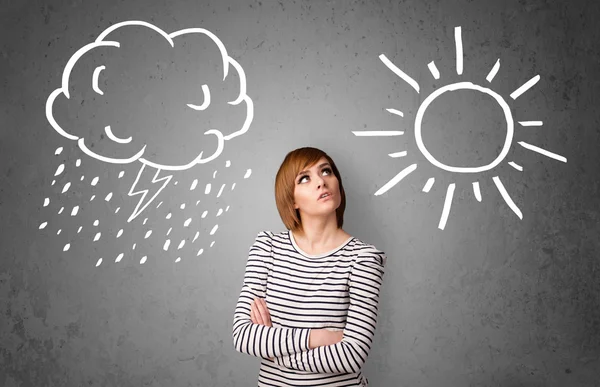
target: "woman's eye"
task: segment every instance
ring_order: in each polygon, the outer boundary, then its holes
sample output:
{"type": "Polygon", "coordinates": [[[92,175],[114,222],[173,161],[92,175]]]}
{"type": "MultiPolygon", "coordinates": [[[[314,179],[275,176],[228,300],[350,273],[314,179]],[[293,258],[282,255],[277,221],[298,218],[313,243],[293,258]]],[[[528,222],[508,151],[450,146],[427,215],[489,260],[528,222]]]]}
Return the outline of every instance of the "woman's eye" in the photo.
{"type": "MultiPolygon", "coordinates": [[[[329,175],[333,173],[331,169],[329,168],[324,168],[322,171],[322,173],[326,172],[328,176],[329,175]]],[[[308,177],[309,176],[305,175],[301,177],[298,182],[299,184],[303,182],[304,179],[308,179],[308,177]]]]}

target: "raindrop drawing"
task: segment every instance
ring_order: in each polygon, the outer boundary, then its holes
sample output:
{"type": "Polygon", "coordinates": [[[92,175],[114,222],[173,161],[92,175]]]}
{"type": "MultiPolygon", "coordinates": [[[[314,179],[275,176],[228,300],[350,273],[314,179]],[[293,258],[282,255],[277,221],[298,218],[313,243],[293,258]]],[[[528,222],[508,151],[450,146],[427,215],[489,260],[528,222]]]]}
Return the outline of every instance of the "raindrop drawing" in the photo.
{"type": "MultiPolygon", "coordinates": [[[[431,164],[447,172],[460,173],[476,173],[491,170],[501,163],[506,157],[513,143],[514,129],[514,122],[513,115],[509,106],[503,97],[492,89],[469,82],[459,82],[446,85],[436,90],[427,96],[418,108],[414,124],[414,135],[418,149],[431,164]],[[497,157],[490,164],[473,167],[458,167],[445,164],[439,161],[428,149],[423,142],[422,131],[423,118],[428,108],[434,100],[445,93],[452,92],[458,90],[473,90],[487,95],[493,98],[501,108],[506,122],[506,134],[502,148],[497,157]]],[[[419,94],[421,88],[417,82],[388,59],[384,53],[378,57],[386,67],[410,86],[419,94]]],[[[403,169],[375,192],[375,196],[382,195],[393,187],[417,169],[417,164],[413,163],[403,169]]],[[[442,231],[446,225],[456,187],[456,183],[450,183],[447,188],[442,212],[438,227],[442,231]]],[[[456,71],[458,75],[462,75],[463,69],[463,58],[462,31],[460,26],[454,28],[454,35],[456,51],[456,71]]],[[[506,203],[515,214],[522,220],[523,215],[506,190],[499,177],[495,175],[492,180],[506,203]]],[[[567,162],[567,158],[523,141],[516,142],[524,148],[561,162],[567,162]]],[[[368,137],[379,136],[392,137],[404,135],[404,131],[352,131],[355,136],[368,137]]],[[[536,75],[512,92],[509,97],[515,100],[532,87],[540,80],[540,76],[536,75]]],[[[499,58],[486,77],[488,84],[492,82],[500,68],[499,58]]],[[[437,80],[441,78],[441,74],[432,60],[427,66],[433,78],[437,80]]],[[[482,199],[478,180],[471,184],[476,198],[480,203],[482,199]]],[[[422,190],[427,194],[435,183],[435,178],[429,177],[422,190]]],[[[522,126],[543,126],[542,121],[517,121],[522,126]]],[[[404,119],[404,112],[393,108],[387,108],[385,111],[404,119]]],[[[392,158],[403,157],[407,156],[407,150],[388,154],[392,158]]],[[[524,170],[521,166],[512,161],[506,163],[518,171],[524,170]]]]}
{"type": "MultiPolygon", "coordinates": [[[[244,134],[248,131],[254,116],[253,100],[247,95],[245,74],[241,65],[229,55],[222,41],[214,33],[202,28],[189,28],[169,33],[149,23],[142,21],[125,21],[113,25],[104,30],[94,41],[78,49],[67,62],[63,70],[60,87],[56,89],[48,96],[45,107],[46,118],[53,129],[64,138],[74,141],[80,150],[88,156],[100,162],[110,164],[127,164],[138,163],[137,175],[126,193],[136,203],[126,222],[132,222],[152,203],[171,181],[175,173],[190,169],[197,165],[214,162],[222,153],[228,141],[244,134]],[[222,69],[219,82],[234,82],[236,96],[225,101],[229,109],[237,109],[242,112],[243,123],[234,128],[215,128],[209,123],[203,124],[201,120],[196,125],[206,143],[215,145],[210,151],[198,150],[188,159],[174,163],[168,163],[154,158],[155,154],[149,149],[179,149],[175,145],[186,147],[191,142],[176,135],[168,137],[174,143],[152,143],[152,137],[145,136],[141,142],[135,134],[123,135],[118,122],[112,122],[108,115],[98,127],[102,138],[107,138],[113,148],[108,152],[98,149],[87,136],[76,134],[75,128],[71,130],[68,122],[61,120],[55,106],[57,101],[64,103],[74,96],[71,76],[79,62],[96,50],[108,50],[118,56],[126,46],[119,38],[121,31],[142,30],[166,43],[168,48],[185,47],[193,39],[201,38],[210,42],[212,52],[218,53],[216,61],[222,69]]],[[[189,74],[188,84],[200,90],[203,97],[200,101],[191,100],[181,106],[200,120],[205,111],[220,101],[214,97],[217,93],[202,81],[202,74],[189,74]]],[[[111,74],[112,66],[108,63],[94,63],[94,70],[89,72],[88,87],[95,98],[114,98],[110,84],[104,79],[111,74]]],[[[120,192],[111,192],[102,196],[106,203],[114,203],[120,192]]],[[[91,175],[90,186],[102,186],[104,177],[91,175]]],[[[54,172],[55,179],[66,173],[65,164],[61,163],[54,172]]],[[[187,190],[194,191],[200,182],[195,178],[187,190]]],[[[196,224],[189,217],[184,224],[184,228],[191,228],[196,224]]],[[[71,181],[62,186],[62,195],[71,189],[71,181]]],[[[204,195],[211,194],[211,183],[205,183],[204,195]]],[[[73,206],[71,216],[75,217],[79,211],[80,206],[73,206]]],[[[99,241],[103,235],[96,231],[93,241],[99,241]]],[[[211,224],[211,237],[219,226],[211,224]]],[[[223,183],[215,196],[220,197],[224,188],[223,183]]],[[[64,150],[60,146],[53,154],[60,155],[64,150]]],[[[40,224],[39,229],[44,229],[49,225],[46,221],[40,224]]],[[[168,249],[170,242],[168,238],[164,243],[164,250],[168,249]]],[[[244,179],[250,176],[252,170],[246,169],[244,179]]],[[[50,198],[44,198],[44,208],[50,203],[50,198]]],[[[143,264],[149,258],[146,254],[139,262],[143,264]]],[[[149,238],[153,231],[147,231],[143,239],[149,238]]],[[[124,257],[121,252],[114,262],[118,262],[124,257]]],[[[178,117],[169,117],[163,120],[177,121],[178,117]]],[[[123,229],[118,229],[117,239],[123,234],[123,229]]],[[[81,160],[77,158],[76,167],[81,166],[81,160]]],[[[120,207],[116,207],[114,214],[119,213],[120,207]]],[[[70,244],[66,244],[64,251],[69,250],[70,244]]],[[[121,171],[118,179],[123,177],[125,172],[121,171]]],[[[104,259],[98,258],[97,267],[104,259]]],[[[232,163],[226,160],[226,168],[232,163]]],[[[180,209],[184,209],[186,204],[181,204],[180,209]]],[[[182,240],[179,249],[186,243],[182,240]]],[[[218,173],[214,170],[213,179],[218,173]]],[[[90,201],[94,199],[96,195],[92,195],[90,201]]],[[[172,217],[170,212],[166,218],[172,217]]]]}

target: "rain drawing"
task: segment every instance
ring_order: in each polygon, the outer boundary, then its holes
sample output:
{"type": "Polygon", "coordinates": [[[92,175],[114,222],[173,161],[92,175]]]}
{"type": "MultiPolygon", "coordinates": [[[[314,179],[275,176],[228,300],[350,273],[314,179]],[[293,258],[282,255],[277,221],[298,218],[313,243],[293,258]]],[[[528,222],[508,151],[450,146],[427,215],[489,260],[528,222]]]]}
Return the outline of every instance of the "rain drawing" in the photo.
{"type": "MultiPolygon", "coordinates": [[[[167,186],[178,185],[177,174],[203,164],[215,164],[228,141],[246,133],[253,119],[253,102],[247,94],[245,73],[240,64],[230,56],[221,40],[210,31],[200,28],[191,28],[168,33],[149,23],[141,21],[127,21],[111,25],[92,42],[83,46],[72,55],[64,67],[60,86],[50,94],[46,102],[46,117],[53,129],[64,138],[74,141],[80,151],[97,163],[123,167],[117,179],[130,182],[127,190],[91,195],[89,201],[115,202],[114,197],[124,197],[133,209],[111,208],[115,214],[126,211],[128,223],[146,213],[141,225],[145,225],[154,212],[149,206],[154,203],[155,210],[161,207],[160,195],[167,186]],[[124,173],[127,166],[134,166],[135,172],[124,173]],[[235,123],[223,124],[219,117],[235,123]],[[87,117],[85,121],[77,121],[81,116],[87,117]]],[[[216,183],[194,179],[189,185],[172,188],[182,192],[198,191],[198,195],[211,195],[219,198],[225,189],[233,190],[236,183],[211,187],[216,183]]],[[[224,208],[206,209],[198,219],[188,216],[180,227],[191,232],[199,222],[211,222],[210,236],[219,230],[215,219],[230,209],[224,208]]],[[[69,180],[59,189],[63,194],[69,190],[74,179],[99,187],[103,184],[102,176],[82,176],[69,180]]],[[[184,248],[186,240],[171,241],[171,227],[164,237],[163,250],[184,248]]],[[[56,168],[54,178],[73,174],[73,165],[62,163],[56,168]]],[[[189,203],[181,203],[180,210],[198,211],[199,199],[189,203]]],[[[69,212],[73,218],[80,212],[79,205],[69,209],[62,206],[58,213],[69,212]]],[[[120,227],[112,237],[121,238],[124,230],[120,227]]],[[[94,242],[104,237],[100,231],[94,234],[94,242]]],[[[67,251],[73,246],[72,240],[64,245],[63,251],[67,251]]],[[[229,169],[231,160],[217,163],[229,169]]],[[[153,236],[153,230],[146,230],[144,239],[153,236]]],[[[243,179],[249,178],[252,170],[246,169],[243,179]]],[[[55,150],[55,156],[61,155],[63,146],[55,150]]],[[[74,165],[78,169],[83,162],[78,158],[74,165]]],[[[187,243],[195,242],[199,236],[198,232],[187,243]]],[[[49,225],[45,220],[38,228],[43,229],[49,225]]],[[[173,214],[169,213],[163,221],[169,222],[173,214]]],[[[45,198],[43,206],[49,206],[50,198],[45,198]]],[[[114,261],[119,262],[125,254],[119,254],[114,261]]],[[[139,263],[144,263],[148,257],[142,256],[139,263]]],[[[201,255],[205,249],[199,249],[196,255],[201,255]]],[[[97,266],[101,264],[103,258],[98,258],[97,266]]],[[[91,227],[98,227],[97,219],[91,227]]]]}
{"type": "MultiPolygon", "coordinates": [[[[514,131],[514,120],[510,107],[502,96],[490,88],[466,81],[445,85],[426,96],[417,111],[414,123],[414,135],[418,149],[431,164],[445,171],[464,174],[469,173],[476,173],[491,170],[504,161],[513,143],[514,131]],[[445,164],[439,161],[424,144],[422,134],[422,122],[428,108],[435,99],[445,93],[452,92],[458,90],[473,90],[487,95],[493,98],[502,110],[506,124],[506,132],[503,145],[497,157],[490,164],[471,167],[458,167],[445,164]]],[[[382,54],[378,57],[387,68],[413,88],[416,92],[420,94],[420,87],[418,83],[388,59],[386,55],[382,54]]],[[[374,195],[378,196],[388,191],[406,177],[417,169],[417,164],[413,163],[405,168],[383,185],[374,195]]],[[[512,199],[498,176],[494,176],[492,180],[505,202],[518,217],[522,220],[523,214],[512,199]]],[[[455,189],[455,183],[450,183],[447,188],[444,204],[438,228],[443,230],[447,222],[455,189]]],[[[463,52],[461,30],[460,26],[454,28],[454,35],[456,51],[456,71],[458,75],[462,75],[463,69],[463,52]]],[[[524,141],[516,142],[524,148],[561,162],[567,162],[565,157],[524,141]]],[[[509,95],[514,100],[534,86],[539,81],[540,76],[536,75],[520,86],[509,95]]],[[[353,131],[355,136],[402,136],[404,131],[353,131]]],[[[500,69],[499,58],[486,77],[487,82],[491,84],[494,78],[500,69]]],[[[441,78],[440,72],[433,61],[428,64],[429,73],[437,80],[441,78]]],[[[478,181],[473,181],[472,187],[475,198],[481,202],[482,198],[478,181]]],[[[519,126],[542,126],[542,121],[518,121],[519,126]]],[[[435,182],[434,178],[430,177],[423,186],[422,192],[429,192],[435,182]]],[[[400,109],[387,108],[386,111],[403,119],[404,114],[400,109]]],[[[388,155],[393,158],[406,156],[408,151],[399,151],[388,155]]],[[[511,160],[507,164],[517,170],[522,172],[522,167],[511,160]]]]}

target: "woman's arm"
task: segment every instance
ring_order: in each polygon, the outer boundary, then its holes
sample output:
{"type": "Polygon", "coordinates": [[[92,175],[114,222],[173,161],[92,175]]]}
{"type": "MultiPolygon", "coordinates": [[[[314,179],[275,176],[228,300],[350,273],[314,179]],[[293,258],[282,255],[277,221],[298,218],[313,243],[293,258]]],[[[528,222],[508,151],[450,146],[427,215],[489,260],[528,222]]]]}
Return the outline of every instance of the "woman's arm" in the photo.
{"type": "Polygon", "coordinates": [[[309,350],[309,337],[311,329],[307,328],[276,328],[252,323],[250,316],[251,304],[256,297],[265,298],[268,271],[268,267],[271,263],[271,237],[267,232],[261,231],[257,236],[255,241],[249,250],[249,255],[246,266],[242,289],[234,312],[232,337],[235,349],[240,352],[257,357],[270,358],[293,354],[309,350]]]}
{"type": "Polygon", "coordinates": [[[360,254],[352,269],[349,284],[349,290],[350,304],[342,341],[336,344],[324,346],[285,356],[275,358],[275,363],[291,369],[319,373],[354,373],[359,371],[365,363],[371,347],[376,327],[380,287],[382,283],[386,258],[384,252],[372,250],[368,253],[360,254]]]}
{"type": "MultiPolygon", "coordinates": [[[[311,329],[309,333],[309,350],[320,346],[331,345],[340,342],[343,337],[343,333],[341,331],[330,331],[327,329],[311,329]]],[[[255,298],[251,304],[251,308],[250,317],[253,324],[260,324],[271,328],[272,324],[270,314],[265,299],[261,298],[255,298]]],[[[269,360],[274,361],[274,359],[270,356],[269,360]]]]}

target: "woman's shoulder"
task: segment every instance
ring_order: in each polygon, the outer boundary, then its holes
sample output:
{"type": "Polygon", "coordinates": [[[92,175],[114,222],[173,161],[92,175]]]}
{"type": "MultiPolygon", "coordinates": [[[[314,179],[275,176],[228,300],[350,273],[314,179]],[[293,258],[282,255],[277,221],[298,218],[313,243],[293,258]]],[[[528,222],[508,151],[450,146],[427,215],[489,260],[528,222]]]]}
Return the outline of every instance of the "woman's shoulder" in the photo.
{"type": "Polygon", "coordinates": [[[281,241],[285,239],[288,239],[288,231],[278,231],[262,230],[258,232],[256,236],[256,240],[258,240],[262,242],[270,243],[274,240],[281,241]]]}
{"type": "Polygon", "coordinates": [[[359,238],[354,236],[352,240],[354,249],[356,251],[375,251],[379,252],[384,253],[383,251],[379,249],[373,244],[367,242],[359,238]]]}
{"type": "Polygon", "coordinates": [[[357,259],[365,259],[374,260],[378,261],[381,265],[385,265],[387,258],[386,253],[378,248],[374,245],[364,241],[356,237],[353,237],[352,244],[352,249],[355,254],[357,259]]]}

